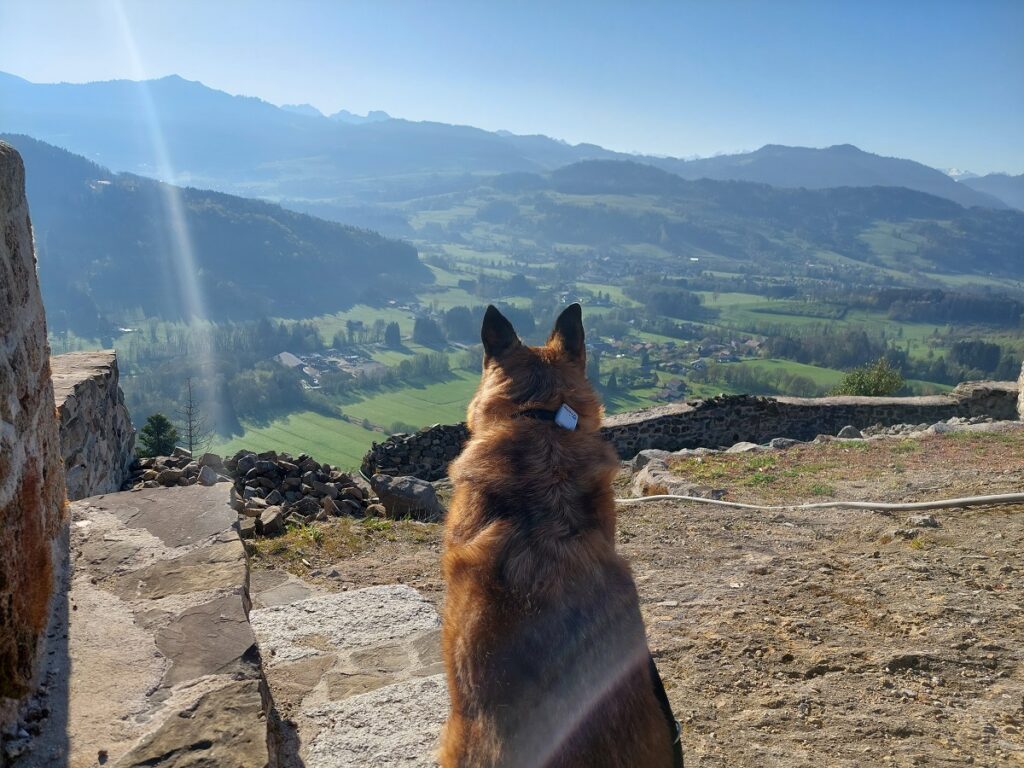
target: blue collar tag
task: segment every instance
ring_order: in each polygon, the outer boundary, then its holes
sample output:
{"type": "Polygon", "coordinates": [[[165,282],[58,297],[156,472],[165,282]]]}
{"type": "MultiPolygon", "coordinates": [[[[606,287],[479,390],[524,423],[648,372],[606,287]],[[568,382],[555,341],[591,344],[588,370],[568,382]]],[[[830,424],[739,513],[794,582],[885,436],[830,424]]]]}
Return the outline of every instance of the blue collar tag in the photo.
{"type": "Polygon", "coordinates": [[[565,404],[562,404],[555,414],[554,421],[560,427],[570,431],[575,431],[578,421],[578,414],[572,408],[565,404]]]}

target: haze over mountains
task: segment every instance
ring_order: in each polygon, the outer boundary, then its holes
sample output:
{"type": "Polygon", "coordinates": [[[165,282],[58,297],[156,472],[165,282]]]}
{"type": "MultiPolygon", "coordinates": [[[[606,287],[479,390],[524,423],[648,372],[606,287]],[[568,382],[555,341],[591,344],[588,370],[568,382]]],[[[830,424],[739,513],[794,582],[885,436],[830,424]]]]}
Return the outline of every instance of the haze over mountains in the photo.
{"type": "Polygon", "coordinates": [[[0,134],[0,138],[15,147],[23,157],[38,257],[40,278],[51,330],[72,328],[82,335],[107,336],[114,322],[124,322],[136,311],[142,316],[180,320],[189,304],[180,271],[177,236],[187,237],[194,263],[192,277],[204,295],[209,320],[244,320],[268,316],[303,317],[345,309],[360,301],[380,301],[384,297],[400,297],[434,279],[413,246],[369,232],[286,210],[271,203],[191,188],[178,188],[138,176],[114,173],[79,156],[22,135],[0,134]],[[167,194],[179,196],[182,221],[168,221],[167,194]]]}
{"type": "MultiPolygon", "coordinates": [[[[460,192],[410,201],[393,210],[406,224],[405,235],[424,243],[501,239],[526,262],[547,262],[550,249],[580,249],[602,259],[586,268],[622,277],[667,269],[669,264],[789,279],[812,277],[921,287],[927,273],[1023,277],[1024,212],[978,208],[966,209],[949,200],[902,188],[779,189],[751,182],[692,180],[635,161],[585,161],[542,174],[515,173],[473,178],[477,185],[460,192]],[[450,225],[437,232],[407,224],[421,213],[440,214],[450,225]],[[442,213],[447,205],[460,213],[453,218],[442,213]]],[[[180,188],[131,174],[116,174],[79,156],[22,135],[0,134],[25,160],[43,292],[53,328],[99,337],[134,317],[184,318],[189,303],[178,268],[188,266],[206,298],[207,318],[220,321],[272,316],[298,318],[340,311],[357,303],[377,304],[409,297],[434,280],[413,246],[377,234],[289,211],[271,203],[191,188],[180,188]],[[175,235],[186,233],[195,264],[181,265],[175,235]],[[168,220],[168,194],[179,198],[183,221],[168,220]]]]}
{"type": "Polygon", "coordinates": [[[942,172],[910,160],[880,157],[846,144],[820,149],[768,145],[754,152],[694,160],[622,154],[591,144],[570,145],[545,136],[524,136],[441,123],[398,120],[378,111],[361,117],[342,110],[328,118],[310,105],[275,106],[256,98],[231,95],[176,76],[141,82],[123,80],[80,84],[34,84],[13,75],[0,73],[0,130],[27,134],[81,154],[116,170],[159,176],[171,172],[177,180],[234,193],[319,205],[322,215],[337,215],[347,207],[416,196],[426,188],[465,185],[464,175],[548,171],[587,159],[628,159],[659,167],[685,178],[752,181],[779,187],[897,186],[937,195],[967,207],[1020,207],[1016,181],[969,179],[961,183],[942,172]],[[164,169],[156,145],[162,140],[175,167],[164,169]]]}
{"type": "Polygon", "coordinates": [[[974,176],[965,180],[961,183],[980,192],[991,195],[1000,199],[1009,205],[1020,210],[1024,210],[1024,174],[1014,176],[1001,173],[995,173],[983,176],[974,176]]]}

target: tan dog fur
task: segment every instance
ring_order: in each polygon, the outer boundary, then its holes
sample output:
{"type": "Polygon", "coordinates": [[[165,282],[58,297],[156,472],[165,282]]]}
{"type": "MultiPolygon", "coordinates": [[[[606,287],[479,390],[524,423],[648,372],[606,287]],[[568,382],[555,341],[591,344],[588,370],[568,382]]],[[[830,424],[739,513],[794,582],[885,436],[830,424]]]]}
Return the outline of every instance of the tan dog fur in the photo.
{"type": "Polygon", "coordinates": [[[647,644],[636,590],[628,565],[615,551],[615,512],[611,482],[618,463],[611,446],[598,434],[603,408],[585,376],[585,348],[580,306],[572,305],[560,316],[545,347],[527,347],[520,342],[509,322],[489,306],[482,331],[485,353],[483,379],[467,413],[471,439],[449,471],[456,490],[446,523],[442,568],[447,587],[442,642],[452,709],[442,736],[440,759],[443,768],[667,768],[672,765],[671,736],[653,690],[647,644]],[[575,432],[516,413],[532,408],[556,410],[564,401],[580,415],[575,432]]]}

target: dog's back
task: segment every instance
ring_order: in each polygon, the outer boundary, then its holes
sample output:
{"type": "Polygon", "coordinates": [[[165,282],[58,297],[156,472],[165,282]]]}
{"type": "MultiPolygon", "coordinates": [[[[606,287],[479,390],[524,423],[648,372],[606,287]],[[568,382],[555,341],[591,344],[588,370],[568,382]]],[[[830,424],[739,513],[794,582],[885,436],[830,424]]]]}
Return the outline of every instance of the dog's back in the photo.
{"type": "Polygon", "coordinates": [[[446,525],[443,571],[447,583],[443,643],[452,707],[442,740],[441,762],[444,767],[672,766],[671,732],[656,695],[636,590],[627,565],[614,551],[615,515],[610,480],[618,465],[612,449],[598,434],[602,408],[586,380],[582,322],[577,304],[560,316],[547,346],[531,349],[520,344],[509,322],[490,307],[484,323],[485,368],[481,386],[469,409],[470,442],[450,470],[456,489],[446,525]],[[552,423],[553,413],[563,404],[571,405],[580,420],[573,431],[552,423]]]}

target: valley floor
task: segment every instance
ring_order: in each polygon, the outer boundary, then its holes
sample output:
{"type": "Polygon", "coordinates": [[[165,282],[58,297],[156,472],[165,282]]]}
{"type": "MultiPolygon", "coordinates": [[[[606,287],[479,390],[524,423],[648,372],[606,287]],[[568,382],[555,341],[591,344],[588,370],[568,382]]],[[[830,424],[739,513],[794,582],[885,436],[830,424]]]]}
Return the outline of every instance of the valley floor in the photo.
{"type": "MultiPolygon", "coordinates": [[[[1024,760],[1024,610],[1019,582],[1024,569],[1024,506],[936,512],[937,528],[909,524],[906,515],[840,511],[766,513],[673,503],[651,503],[620,508],[619,549],[632,563],[652,647],[678,719],[683,720],[687,766],[893,766],[1021,765],[1024,760]]],[[[726,499],[779,504],[835,498],[908,501],[1020,490],[1024,484],[1024,429],[1001,432],[809,445],[769,453],[714,455],[699,464],[688,460],[675,467],[680,474],[727,489],[726,499]]],[[[444,601],[439,570],[440,526],[406,522],[337,520],[316,542],[297,530],[280,539],[257,542],[255,567],[288,570],[324,590],[352,589],[377,584],[407,583],[438,604],[444,601]]],[[[629,473],[622,472],[620,494],[628,494],[629,473]]]]}

